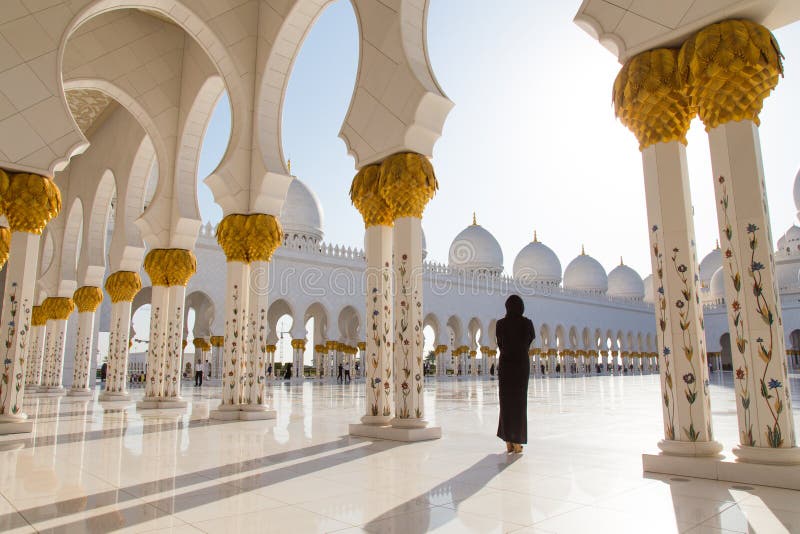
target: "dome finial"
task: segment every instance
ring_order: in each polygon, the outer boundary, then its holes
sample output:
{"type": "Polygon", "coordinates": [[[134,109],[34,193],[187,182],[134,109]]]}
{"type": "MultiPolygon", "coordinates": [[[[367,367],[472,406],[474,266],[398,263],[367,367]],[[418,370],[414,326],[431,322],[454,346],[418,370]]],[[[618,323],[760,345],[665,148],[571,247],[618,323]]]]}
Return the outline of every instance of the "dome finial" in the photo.
{"type": "Polygon", "coordinates": [[[538,239],[537,232],[538,231],[534,230],[534,236],[533,241],[534,243],[538,243],[539,242],[538,239]]]}
{"type": "Polygon", "coordinates": [[[624,265],[623,258],[624,257],[620,256],[620,264],[621,266],[624,265]]]}
{"type": "Polygon", "coordinates": [[[581,255],[585,255],[585,248],[583,244],[581,246],[581,255]]]}
{"type": "Polygon", "coordinates": [[[720,239],[716,239],[716,242],[715,249],[718,250],[720,249],[719,240],[720,239]]]}
{"type": "Polygon", "coordinates": [[[290,157],[287,161],[287,169],[288,173],[291,177],[292,174],[291,171],[291,161],[290,157]]]}
{"type": "Polygon", "coordinates": [[[477,226],[476,213],[477,212],[473,212],[473,217],[472,224],[473,226],[477,226]]]}

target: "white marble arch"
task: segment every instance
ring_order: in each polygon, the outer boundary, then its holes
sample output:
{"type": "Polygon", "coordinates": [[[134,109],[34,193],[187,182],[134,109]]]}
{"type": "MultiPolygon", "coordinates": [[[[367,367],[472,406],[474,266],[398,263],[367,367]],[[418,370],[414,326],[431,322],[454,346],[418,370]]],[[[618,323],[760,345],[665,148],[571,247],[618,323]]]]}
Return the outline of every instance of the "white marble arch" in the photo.
{"type": "Polygon", "coordinates": [[[584,327],[581,332],[581,336],[582,346],[583,350],[591,350],[595,348],[594,345],[595,345],[592,341],[592,336],[589,327],[584,327]]]}
{"type": "Polygon", "coordinates": [[[449,339],[445,341],[445,329],[442,328],[441,322],[435,313],[428,312],[423,319],[423,329],[429,327],[430,327],[433,333],[433,342],[434,348],[438,345],[448,345],[449,339]]]}
{"type": "Polygon", "coordinates": [[[358,342],[362,341],[361,337],[361,314],[352,305],[346,305],[339,311],[337,322],[341,341],[350,345],[355,346],[358,342]]]}
{"type": "Polygon", "coordinates": [[[541,349],[546,350],[550,348],[555,348],[554,340],[552,336],[550,327],[547,323],[543,323],[539,328],[540,337],[539,335],[541,349]]]}
{"type": "MultiPolygon", "coordinates": [[[[275,335],[276,340],[280,338],[281,332],[278,332],[277,325],[278,321],[284,316],[288,315],[291,319],[292,324],[289,330],[293,332],[299,324],[304,328],[304,321],[295,315],[294,308],[288,300],[283,298],[279,298],[270,303],[267,313],[267,319],[270,331],[275,335]]],[[[294,334],[290,334],[294,340],[294,334]]]]}
{"type": "Polygon", "coordinates": [[[487,341],[486,345],[493,349],[497,349],[496,333],[497,319],[494,318],[488,321],[487,334],[487,341]]]}
{"type": "Polygon", "coordinates": [[[578,335],[578,331],[576,326],[570,326],[568,332],[569,349],[573,350],[577,350],[579,347],[579,343],[580,341],[578,335]]]}
{"type": "Polygon", "coordinates": [[[215,324],[216,309],[213,301],[207,293],[199,290],[195,290],[187,294],[185,301],[184,322],[184,339],[187,335],[188,321],[187,321],[189,310],[194,310],[194,323],[192,333],[193,337],[198,337],[207,338],[221,326],[215,324]]]}
{"type": "Polygon", "coordinates": [[[448,318],[446,325],[452,333],[453,337],[452,348],[456,348],[460,346],[464,345],[465,341],[464,336],[464,332],[461,319],[457,315],[453,315],[448,318]]]}
{"type": "Polygon", "coordinates": [[[326,306],[321,301],[316,301],[307,306],[304,316],[304,325],[307,325],[309,320],[313,318],[314,320],[314,328],[313,337],[315,344],[321,344],[328,340],[328,327],[330,314],[326,306]]]}
{"type": "Polygon", "coordinates": [[[58,273],[57,294],[62,297],[71,297],[77,287],[77,277],[78,255],[80,251],[83,234],[84,211],[83,204],[80,198],[74,198],[67,212],[63,234],[58,273]]]}
{"type": "Polygon", "coordinates": [[[480,319],[476,317],[472,317],[469,321],[467,326],[468,336],[469,337],[467,345],[469,346],[471,350],[475,350],[479,348],[480,341],[476,341],[476,337],[483,338],[484,336],[484,332],[483,325],[480,319]]]}
{"type": "Polygon", "coordinates": [[[85,212],[84,229],[83,233],[85,237],[82,241],[78,263],[78,286],[88,285],[100,287],[106,270],[106,260],[108,248],[108,227],[112,210],[112,201],[116,193],[116,182],[114,174],[110,169],[106,169],[102,174],[88,208],[85,212]]]}
{"type": "Polygon", "coordinates": [[[560,351],[565,350],[567,340],[565,327],[561,324],[557,324],[555,328],[555,347],[560,351]]]}

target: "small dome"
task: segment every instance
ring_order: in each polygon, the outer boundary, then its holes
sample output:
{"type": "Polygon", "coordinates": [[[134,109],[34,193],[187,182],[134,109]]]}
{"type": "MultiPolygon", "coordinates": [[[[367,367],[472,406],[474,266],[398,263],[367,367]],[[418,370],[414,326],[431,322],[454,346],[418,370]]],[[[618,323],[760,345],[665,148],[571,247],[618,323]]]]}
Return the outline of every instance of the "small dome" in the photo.
{"type": "Polygon", "coordinates": [[[542,283],[550,285],[557,285],[561,282],[562,272],[561,264],[557,256],[549,247],[538,241],[535,233],[534,240],[525,246],[518,254],[515,259],[513,266],[513,274],[515,278],[527,283],[542,283]]]}
{"type": "Polygon", "coordinates": [[[321,205],[315,193],[302,181],[295,177],[290,184],[280,215],[280,222],[285,234],[294,234],[309,235],[319,240],[323,238],[323,213],[321,205]]]}
{"type": "Polygon", "coordinates": [[[592,293],[605,293],[608,288],[608,278],[604,269],[598,261],[583,252],[569,263],[564,272],[564,288],[571,290],[582,291],[592,293]]]}
{"type": "Polygon", "coordinates": [[[644,299],[645,290],[643,281],[636,271],[622,262],[608,274],[607,281],[607,295],[618,298],[635,299],[644,299]]]}
{"type": "Polygon", "coordinates": [[[701,284],[701,288],[708,290],[712,276],[722,265],[722,254],[718,243],[716,248],[707,254],[699,264],[699,276],[701,284]]]}
{"type": "Polygon", "coordinates": [[[643,302],[650,304],[654,304],[655,300],[654,293],[655,293],[653,275],[651,274],[646,277],[643,281],[644,289],[643,302]]]}
{"type": "Polygon", "coordinates": [[[725,298],[724,275],[724,269],[721,267],[716,270],[711,278],[709,289],[709,297],[714,300],[721,300],[725,298]]]}
{"type": "Polygon", "coordinates": [[[473,224],[467,227],[456,236],[449,249],[449,267],[471,271],[482,270],[500,273],[503,269],[503,254],[499,244],[492,234],[473,220],[473,224]]]}

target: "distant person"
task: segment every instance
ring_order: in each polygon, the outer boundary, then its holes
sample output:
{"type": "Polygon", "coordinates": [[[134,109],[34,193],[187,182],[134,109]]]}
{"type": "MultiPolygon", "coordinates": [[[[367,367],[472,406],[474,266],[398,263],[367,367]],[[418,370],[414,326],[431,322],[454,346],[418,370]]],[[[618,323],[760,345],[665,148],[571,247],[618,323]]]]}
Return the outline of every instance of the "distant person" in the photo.
{"type": "Polygon", "coordinates": [[[493,376],[495,375],[495,365],[493,362],[492,365],[490,367],[490,375],[493,376]]]}
{"type": "Polygon", "coordinates": [[[350,383],[351,379],[351,373],[350,366],[349,362],[348,362],[344,364],[344,382],[346,383],[350,383]]]}
{"type": "Polygon", "coordinates": [[[106,380],[107,374],[107,369],[108,365],[107,362],[104,362],[101,367],[101,380],[104,381],[106,380]]]}
{"type": "Polygon", "coordinates": [[[211,365],[208,359],[205,363],[204,366],[204,371],[205,375],[207,378],[211,378],[211,365]]]}
{"type": "Polygon", "coordinates": [[[523,444],[527,444],[527,398],[529,367],[528,349],[535,338],[535,332],[531,320],[523,316],[524,310],[524,303],[519,295],[512,295],[505,301],[506,315],[497,322],[496,329],[497,344],[500,352],[499,369],[499,389],[500,411],[497,436],[504,441],[508,452],[521,453],[523,444]]]}
{"type": "Polygon", "coordinates": [[[195,365],[195,387],[202,386],[203,376],[202,361],[198,360],[195,365]]]}
{"type": "Polygon", "coordinates": [[[289,381],[292,377],[292,365],[291,363],[287,363],[285,367],[284,375],[284,379],[289,381]]]}
{"type": "Polygon", "coordinates": [[[273,368],[271,362],[268,366],[267,371],[267,378],[273,377],[272,376],[273,372],[273,368]]]}
{"type": "Polygon", "coordinates": [[[342,383],[343,381],[343,366],[340,362],[337,369],[337,383],[342,383]]]}

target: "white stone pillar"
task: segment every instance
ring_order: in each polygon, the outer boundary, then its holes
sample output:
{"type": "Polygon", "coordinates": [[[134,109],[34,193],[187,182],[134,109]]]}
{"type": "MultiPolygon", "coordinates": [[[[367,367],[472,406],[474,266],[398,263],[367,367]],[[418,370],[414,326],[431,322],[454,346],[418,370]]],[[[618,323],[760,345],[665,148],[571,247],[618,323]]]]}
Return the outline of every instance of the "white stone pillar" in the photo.
{"type": "Polygon", "coordinates": [[[722,445],[714,440],[708,385],[708,375],[702,305],[699,300],[699,284],[688,170],[684,143],[693,112],[687,97],[683,91],[677,65],[677,51],[673,49],[659,49],[638,54],[624,65],[614,84],[614,102],[617,115],[637,136],[642,154],[652,262],[656,292],[655,304],[665,438],[658,444],[663,453],[687,456],[714,456],[722,450],[722,445]]]}
{"type": "Polygon", "coordinates": [[[296,339],[292,339],[291,344],[293,350],[292,365],[292,377],[295,382],[302,382],[304,379],[304,368],[303,361],[306,342],[305,338],[298,338],[296,339]]]}
{"type": "Polygon", "coordinates": [[[784,332],[780,299],[775,281],[773,250],[758,129],[754,121],[745,120],[720,124],[708,132],[711,153],[723,263],[732,357],[736,390],[740,443],[732,452],[742,460],[754,462],[800,464],[800,449],[797,445],[791,406],[790,384],[785,363],[784,332]]]}
{"type": "Polygon", "coordinates": [[[275,354],[277,347],[273,344],[267,344],[266,348],[267,366],[270,371],[268,376],[270,380],[274,380],[275,376],[275,354]]]}
{"type": "Polygon", "coordinates": [[[46,366],[46,372],[44,376],[42,391],[49,393],[59,393],[64,391],[63,380],[63,372],[67,326],[67,321],[74,308],[74,303],[70,297],[49,297],[42,303],[48,318],[46,326],[49,338],[45,356],[46,366]]]}
{"type": "MultiPolygon", "coordinates": [[[[267,315],[269,304],[268,298],[269,282],[269,261],[251,261],[249,277],[248,318],[247,340],[247,356],[245,392],[245,401],[242,407],[241,419],[269,419],[275,417],[275,411],[270,409],[267,402],[266,389],[266,372],[268,365],[267,338],[268,332],[268,324],[267,315]]],[[[271,354],[274,358],[274,349],[271,354]]]]}
{"type": "Polygon", "coordinates": [[[89,376],[93,351],[93,344],[95,332],[95,313],[103,298],[103,292],[99,287],[91,286],[83,286],[74,292],[73,299],[79,311],[73,374],[73,381],[68,396],[78,396],[91,397],[92,393],[89,387],[89,376]]]}
{"type": "Polygon", "coordinates": [[[247,311],[247,302],[249,298],[249,265],[241,262],[229,261],[227,265],[225,315],[226,319],[224,334],[225,341],[223,363],[222,401],[219,410],[238,412],[244,400],[243,386],[244,382],[246,356],[244,342],[246,333],[247,311]]]}
{"type": "Polygon", "coordinates": [[[41,384],[43,359],[44,355],[46,335],[46,326],[47,318],[40,306],[33,306],[31,317],[31,330],[29,344],[27,350],[27,365],[25,383],[26,391],[32,392],[38,390],[41,384]]]}
{"type": "MultiPolygon", "coordinates": [[[[165,366],[167,359],[167,349],[169,294],[168,287],[154,284],[151,289],[151,308],[149,341],[146,362],[146,368],[145,401],[157,403],[163,397],[165,373],[165,366]]],[[[157,404],[153,407],[157,409],[157,404]]]]}
{"type": "Polygon", "coordinates": [[[130,346],[131,318],[132,301],[141,288],[141,280],[138,272],[128,271],[117,271],[106,278],[105,287],[111,299],[111,308],[108,355],[105,389],[98,398],[102,401],[126,401],[130,399],[128,388],[128,362],[130,346]]]}
{"type": "Polygon", "coordinates": [[[0,376],[0,434],[27,432],[32,431],[32,424],[23,411],[25,360],[26,346],[29,340],[30,319],[36,281],[39,240],[39,233],[12,231],[9,250],[9,260],[6,265],[6,281],[2,311],[1,325],[9,325],[0,330],[0,346],[7,347],[2,363],[2,376],[0,376]]]}

